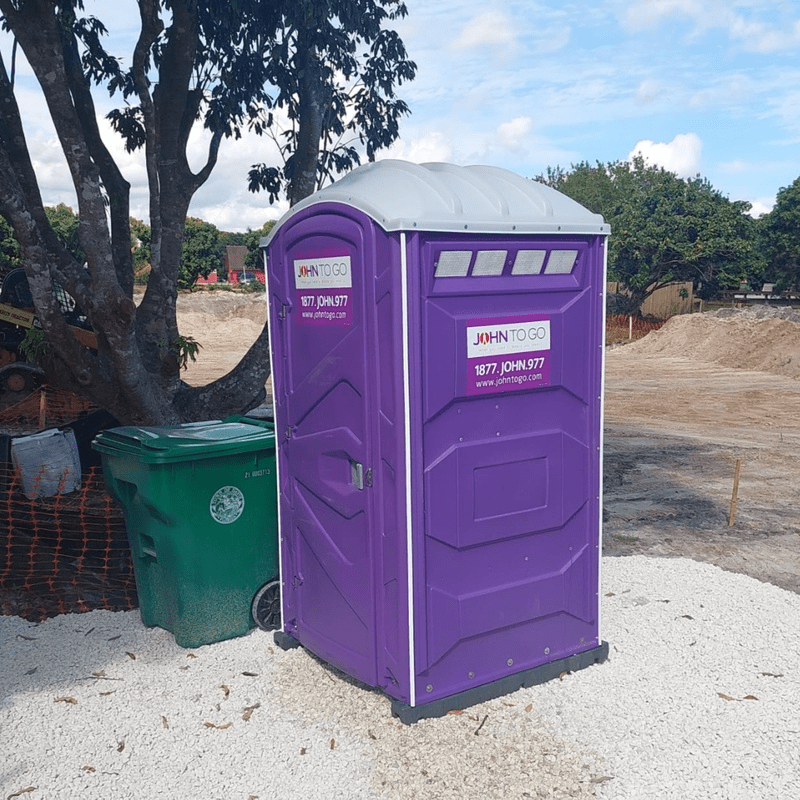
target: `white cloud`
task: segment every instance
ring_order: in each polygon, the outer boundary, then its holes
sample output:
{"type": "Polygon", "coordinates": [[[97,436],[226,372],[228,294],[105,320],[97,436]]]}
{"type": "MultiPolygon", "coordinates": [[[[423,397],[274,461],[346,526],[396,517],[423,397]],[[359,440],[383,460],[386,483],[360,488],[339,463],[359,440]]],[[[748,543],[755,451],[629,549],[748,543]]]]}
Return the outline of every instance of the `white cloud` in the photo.
{"type": "Polygon", "coordinates": [[[708,14],[708,6],[718,5],[718,2],[707,3],[702,0],[633,0],[624,11],[622,15],[623,24],[631,30],[640,31],[657,27],[665,17],[673,15],[683,18],[692,18],[696,20],[708,14]]]}
{"type": "MultiPolygon", "coordinates": [[[[631,31],[643,31],[657,28],[669,17],[693,23],[692,37],[697,37],[711,29],[721,29],[746,52],[771,53],[797,48],[800,44],[800,20],[786,18],[787,14],[792,13],[791,6],[782,10],[784,19],[771,25],[756,18],[760,10],[751,3],[737,3],[730,0],[632,0],[622,13],[622,24],[631,31]],[[736,13],[736,6],[743,6],[743,14],[736,13]]],[[[777,17],[775,8],[767,8],[767,15],[777,17]]]]}
{"type": "Polygon", "coordinates": [[[692,177],[701,171],[702,142],[696,134],[692,133],[678,134],[670,143],[657,143],[650,140],[643,140],[638,142],[628,156],[629,161],[636,155],[641,155],[647,162],[661,167],[676,174],[681,177],[692,177]]]}
{"type": "Polygon", "coordinates": [[[269,204],[267,195],[263,193],[253,194],[246,190],[229,196],[221,203],[212,196],[207,197],[208,204],[193,203],[190,214],[213,224],[220,230],[232,232],[243,232],[248,229],[257,230],[268,220],[277,219],[289,209],[288,201],[282,200],[273,205],[269,204]]]}
{"type": "Polygon", "coordinates": [[[447,162],[453,160],[453,149],[442,132],[434,131],[424,136],[407,141],[402,137],[387,149],[383,151],[377,156],[378,160],[389,158],[401,159],[415,163],[438,162],[447,162]]]}
{"type": "Polygon", "coordinates": [[[452,43],[452,49],[461,50],[489,46],[510,47],[516,45],[516,35],[514,26],[508,16],[497,11],[487,11],[471,20],[461,31],[457,38],[452,43]]]}
{"type": "Polygon", "coordinates": [[[747,172],[752,169],[751,165],[739,159],[722,163],[719,167],[721,172],[728,174],[739,174],[747,172]]]}
{"type": "Polygon", "coordinates": [[[559,26],[553,26],[536,30],[533,45],[537,54],[550,53],[559,51],[568,45],[572,35],[572,31],[571,27],[564,25],[559,26]]]}
{"type": "Polygon", "coordinates": [[[771,198],[763,198],[751,201],[751,208],[748,213],[752,218],[757,218],[771,211],[775,203],[775,197],[771,198]]]}
{"type": "Polygon", "coordinates": [[[635,93],[634,98],[636,103],[642,105],[651,103],[659,99],[665,93],[665,87],[663,83],[654,79],[646,79],[639,84],[635,93]]]}
{"type": "Polygon", "coordinates": [[[744,50],[759,53],[772,53],[797,48],[800,44],[800,21],[796,21],[786,29],[771,28],[759,22],[750,22],[734,15],[728,26],[731,37],[740,41],[744,50]]]}
{"type": "MultiPolygon", "coordinates": [[[[776,117],[781,123],[784,130],[789,132],[791,136],[791,143],[796,144],[800,135],[800,90],[789,87],[775,94],[767,100],[770,116],[776,117]]],[[[796,82],[800,76],[800,71],[795,71],[786,76],[796,82]]]]}
{"type": "Polygon", "coordinates": [[[58,141],[55,137],[47,137],[38,133],[28,139],[28,145],[34,170],[39,184],[43,202],[47,205],[55,205],[62,202],[73,207],[76,205],[76,197],[68,168],[58,141]]]}
{"type": "Polygon", "coordinates": [[[510,150],[517,150],[521,148],[525,139],[532,129],[533,123],[531,117],[518,117],[508,122],[502,123],[497,129],[494,140],[496,144],[503,148],[510,150]]]}
{"type": "Polygon", "coordinates": [[[707,109],[717,107],[735,107],[744,105],[753,100],[756,95],[764,91],[762,87],[748,75],[740,73],[733,73],[712,80],[709,86],[694,92],[688,99],[689,106],[694,109],[707,109]]]}
{"type": "Polygon", "coordinates": [[[537,24],[531,26],[528,20],[516,20],[501,12],[492,10],[484,12],[466,24],[451,44],[451,49],[458,51],[491,48],[503,49],[510,53],[515,53],[522,37],[527,37],[525,46],[532,49],[539,55],[555,52],[562,49],[569,43],[572,33],[571,25],[562,23],[546,25],[541,17],[537,19],[537,24]]]}

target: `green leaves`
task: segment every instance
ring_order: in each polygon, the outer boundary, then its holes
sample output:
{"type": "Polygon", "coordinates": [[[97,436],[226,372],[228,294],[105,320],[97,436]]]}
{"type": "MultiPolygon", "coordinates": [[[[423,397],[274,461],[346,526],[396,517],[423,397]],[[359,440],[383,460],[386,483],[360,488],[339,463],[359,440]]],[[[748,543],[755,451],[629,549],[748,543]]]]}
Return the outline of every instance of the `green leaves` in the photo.
{"type": "Polygon", "coordinates": [[[283,109],[290,122],[288,129],[272,133],[283,157],[283,168],[255,164],[248,175],[250,191],[267,190],[272,201],[285,191],[292,204],[344,171],[359,165],[363,152],[372,161],[378,150],[391,144],[398,136],[400,119],[408,113],[407,105],[395,97],[395,88],[416,75],[416,64],[408,58],[404,45],[397,32],[384,27],[386,21],[405,16],[407,10],[403,3],[392,0],[286,0],[281,4],[282,26],[276,33],[271,52],[269,81],[277,90],[274,107],[283,109]],[[314,147],[307,147],[309,130],[318,130],[314,147]],[[315,180],[298,183],[310,173],[315,180]]]}
{"type": "MultiPolygon", "coordinates": [[[[173,339],[169,346],[164,342],[159,342],[159,355],[163,359],[170,355],[176,359],[179,367],[182,371],[186,369],[189,361],[195,362],[198,352],[203,346],[191,336],[184,337],[179,335],[173,339]]],[[[136,657],[131,654],[127,654],[134,658],[136,657]]]]}
{"type": "Polygon", "coordinates": [[[14,237],[13,229],[4,218],[0,215],[0,284],[5,274],[12,269],[20,265],[19,256],[19,246],[14,237]]]}
{"type": "Polygon", "coordinates": [[[213,270],[222,266],[218,245],[220,231],[211,223],[194,218],[187,218],[185,224],[185,232],[178,275],[178,288],[191,288],[199,276],[205,277],[213,270]]]}
{"type": "Polygon", "coordinates": [[[624,283],[638,305],[657,288],[669,282],[692,280],[701,296],[707,297],[726,287],[735,286],[763,263],[756,241],[755,223],[747,214],[750,204],[730,201],[699,176],[684,179],[660,167],[647,164],[640,156],[632,160],[591,166],[585,161],[567,172],[562,169],[550,170],[542,180],[605,218],[612,230],[609,245],[609,276],[624,283]]]}
{"type": "Polygon", "coordinates": [[[24,339],[20,344],[20,351],[27,361],[33,364],[40,365],[45,357],[49,354],[51,349],[45,338],[43,331],[39,328],[35,327],[31,327],[26,330],[24,339]]]}
{"type": "Polygon", "coordinates": [[[769,264],[764,278],[775,283],[778,291],[800,286],[800,176],[790,186],[782,188],[777,194],[776,203],[772,211],[758,221],[761,243],[768,260],[769,264]]]}

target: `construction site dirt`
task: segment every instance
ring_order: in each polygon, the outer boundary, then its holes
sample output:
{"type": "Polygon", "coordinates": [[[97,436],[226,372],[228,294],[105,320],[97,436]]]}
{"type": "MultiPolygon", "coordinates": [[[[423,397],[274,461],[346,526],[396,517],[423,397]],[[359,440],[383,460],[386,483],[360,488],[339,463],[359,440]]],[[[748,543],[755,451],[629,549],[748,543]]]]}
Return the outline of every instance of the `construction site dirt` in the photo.
{"type": "MultiPolygon", "coordinates": [[[[637,555],[696,558],[800,593],[800,314],[787,309],[757,309],[688,315],[676,318],[638,342],[606,351],[604,453],[604,555],[637,555]],[[733,523],[730,524],[736,462],[742,460],[733,523]]],[[[219,376],[244,354],[263,324],[265,310],[256,295],[230,295],[223,301],[209,294],[182,295],[179,305],[182,335],[193,335],[203,346],[195,363],[190,364],[186,380],[196,385],[219,376]]]]}
{"type": "Polygon", "coordinates": [[[721,367],[716,363],[643,352],[632,345],[607,353],[604,464],[604,554],[609,555],[639,554],[699,559],[800,593],[800,380],[772,374],[721,367]],[[738,491],[733,503],[737,459],[741,461],[738,491]]]}

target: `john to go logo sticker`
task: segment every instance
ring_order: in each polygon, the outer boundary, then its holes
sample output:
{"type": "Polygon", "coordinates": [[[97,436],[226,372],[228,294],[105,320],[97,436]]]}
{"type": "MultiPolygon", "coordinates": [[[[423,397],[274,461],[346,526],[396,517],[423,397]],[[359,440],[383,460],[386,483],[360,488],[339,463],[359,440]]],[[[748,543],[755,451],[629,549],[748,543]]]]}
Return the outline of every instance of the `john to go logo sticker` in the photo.
{"type": "Polygon", "coordinates": [[[213,519],[219,523],[224,524],[229,524],[237,520],[243,512],[245,501],[241,490],[234,486],[224,486],[217,490],[212,497],[210,504],[210,513],[213,519]]]}
{"type": "Polygon", "coordinates": [[[326,257],[315,257],[294,260],[294,274],[299,310],[299,321],[303,324],[341,327],[353,325],[353,289],[351,257],[348,255],[326,257]]]}
{"type": "Polygon", "coordinates": [[[467,324],[467,381],[466,392],[467,396],[533,389],[550,385],[551,330],[549,317],[524,317],[511,319],[477,320],[467,324]]]}

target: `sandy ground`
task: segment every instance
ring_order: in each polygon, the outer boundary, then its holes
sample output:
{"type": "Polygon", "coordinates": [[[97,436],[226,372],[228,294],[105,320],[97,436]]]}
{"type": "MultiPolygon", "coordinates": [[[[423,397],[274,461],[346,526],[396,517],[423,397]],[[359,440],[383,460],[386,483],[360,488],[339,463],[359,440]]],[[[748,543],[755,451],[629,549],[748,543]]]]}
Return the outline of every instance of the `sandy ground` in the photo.
{"type": "Polygon", "coordinates": [[[758,319],[745,312],[731,317],[701,315],[677,319],[640,342],[608,352],[606,364],[606,421],[605,430],[604,553],[622,555],[635,554],[693,557],[800,593],[800,380],[791,376],[800,364],[800,323],[784,320],[758,319]],[[741,458],[741,473],[734,524],[729,526],[736,460],[741,458]],[[772,368],[772,372],[726,366],[744,362],[772,368]],[[698,351],[708,360],[696,359],[698,351]]]}
{"type": "Polygon", "coordinates": [[[198,291],[179,295],[177,307],[180,335],[194,338],[201,346],[195,361],[190,363],[183,378],[191,385],[203,385],[227,373],[238,363],[258,336],[266,321],[267,312],[265,292],[241,293],[222,291],[198,291]]]}
{"type": "MultiPolygon", "coordinates": [[[[609,350],[606,358],[604,552],[611,555],[690,556],[800,593],[800,314],[777,310],[759,309],[679,317],[637,343],[609,350]],[[742,463],[734,525],[728,525],[737,458],[742,463]]],[[[234,366],[259,334],[266,315],[264,296],[217,292],[182,295],[179,301],[181,334],[192,336],[203,345],[196,362],[187,369],[187,382],[198,385],[220,376],[234,366]]]]}
{"type": "Polygon", "coordinates": [[[800,593],[800,381],[763,373],[730,369],[682,358],[611,352],[607,360],[604,490],[604,553],[622,555],[635,554],[693,557],[800,593]],[[741,477],[733,527],[728,525],[737,458],[741,460],[741,477]]]}

